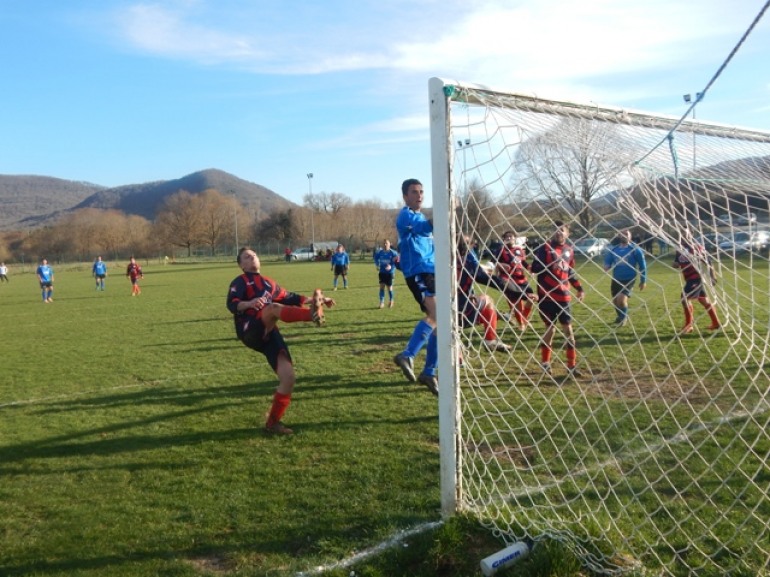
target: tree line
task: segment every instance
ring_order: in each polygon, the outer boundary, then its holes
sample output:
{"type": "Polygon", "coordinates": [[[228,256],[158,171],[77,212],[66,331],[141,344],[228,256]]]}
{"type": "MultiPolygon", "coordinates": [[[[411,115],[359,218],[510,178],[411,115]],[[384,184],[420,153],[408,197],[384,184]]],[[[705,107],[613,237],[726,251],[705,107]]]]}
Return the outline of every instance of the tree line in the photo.
{"type": "Polygon", "coordinates": [[[0,237],[0,260],[7,262],[34,262],[44,257],[51,261],[91,261],[97,254],[109,259],[168,257],[179,258],[201,255],[212,256],[234,254],[238,247],[247,244],[265,248],[278,255],[285,249],[309,246],[312,241],[337,241],[345,244],[349,252],[370,251],[385,238],[395,239],[395,213],[400,204],[389,206],[377,200],[354,202],[344,194],[323,192],[305,195],[302,206],[265,215],[254,211],[233,197],[212,189],[195,194],[182,190],[168,197],[156,213],[154,220],[116,210],[85,208],[66,213],[52,224],[38,228],[3,233],[0,237]]]}

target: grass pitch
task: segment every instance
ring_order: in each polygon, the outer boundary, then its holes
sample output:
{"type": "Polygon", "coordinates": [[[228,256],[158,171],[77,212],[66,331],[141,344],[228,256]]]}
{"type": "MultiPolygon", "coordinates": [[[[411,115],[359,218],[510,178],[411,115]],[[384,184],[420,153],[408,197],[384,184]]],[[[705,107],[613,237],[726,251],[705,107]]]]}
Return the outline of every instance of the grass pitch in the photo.
{"type": "MultiPolygon", "coordinates": [[[[231,576],[292,575],[309,572],[392,538],[395,533],[440,520],[437,402],[424,387],[404,382],[391,357],[401,349],[420,315],[399,274],[396,285],[396,308],[379,310],[377,274],[371,262],[353,262],[349,289],[330,293],[332,275],[327,263],[263,262],[263,272],[289,290],[308,295],[319,286],[338,301],[321,329],[305,323],[280,326],[293,355],[298,381],[285,421],[296,431],[292,438],[267,437],[261,430],[277,380],[263,358],[236,341],[225,301],[228,284],[240,271],[233,262],[165,266],[147,261],[141,296],[131,298],[129,282],[120,273],[126,263],[111,263],[106,292],[95,291],[89,265],[57,267],[54,303],[42,304],[34,274],[18,274],[0,288],[2,370],[0,393],[0,576],[128,577],[226,575],[231,576]]],[[[478,561],[502,545],[462,517],[436,532],[409,540],[377,560],[357,566],[358,575],[477,575],[478,561]]],[[[558,565],[550,553],[550,565],[530,574],[571,575],[579,569],[569,556],[558,565]]],[[[598,287],[609,284],[600,273],[586,270],[598,287]]],[[[350,569],[336,569],[326,575],[349,575],[350,569]]],[[[596,296],[595,308],[606,306],[596,296]]]]}

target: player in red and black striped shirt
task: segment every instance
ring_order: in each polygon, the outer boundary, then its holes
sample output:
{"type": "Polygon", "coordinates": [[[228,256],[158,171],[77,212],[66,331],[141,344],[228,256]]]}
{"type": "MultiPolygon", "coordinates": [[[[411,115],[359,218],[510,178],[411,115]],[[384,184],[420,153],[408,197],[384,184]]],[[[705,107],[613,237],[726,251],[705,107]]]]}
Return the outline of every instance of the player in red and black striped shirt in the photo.
{"type": "Polygon", "coordinates": [[[333,299],[325,297],[319,288],[315,290],[312,297],[307,297],[284,290],[273,280],[260,274],[260,259],[251,248],[245,247],[239,250],[237,261],[244,273],[231,281],[226,304],[227,308],[234,316],[237,337],[248,347],[263,354],[278,377],[279,381],[265,427],[268,433],[288,435],[294,432],[280,422],[289,405],[296,379],[289,350],[278,329],[277,322],[313,322],[319,326],[324,322],[323,306],[331,307],[336,303],[333,299]],[[311,308],[304,308],[304,304],[309,302],[311,308]]]}
{"type": "Polygon", "coordinates": [[[533,306],[533,301],[537,300],[532,289],[529,284],[526,274],[530,267],[527,261],[526,248],[517,245],[514,231],[506,231],[502,238],[504,243],[496,257],[496,270],[502,279],[515,283],[521,292],[515,301],[509,300],[510,309],[521,330],[525,330],[528,325],[533,306]]]}
{"type": "Polygon", "coordinates": [[[716,276],[710,258],[704,247],[687,238],[683,244],[682,250],[678,250],[675,255],[673,267],[681,269],[685,283],[681,296],[681,300],[684,312],[685,323],[679,334],[688,334],[694,331],[693,316],[693,307],[690,301],[697,300],[706,310],[711,320],[711,324],[707,329],[712,330],[718,330],[721,326],[716,310],[716,305],[711,303],[704,289],[701,269],[708,272],[712,285],[716,284],[716,276]]]}
{"type": "Polygon", "coordinates": [[[569,227],[561,221],[555,221],[556,228],[550,239],[536,249],[530,270],[537,278],[539,302],[539,313],[546,327],[541,344],[541,363],[545,372],[551,375],[552,344],[557,321],[559,323],[566,340],[566,359],[569,376],[576,378],[582,376],[576,367],[577,361],[576,343],[573,330],[570,305],[571,299],[570,286],[577,291],[576,296],[579,302],[583,300],[584,292],[574,269],[574,255],[571,245],[567,244],[569,233],[569,227]]]}

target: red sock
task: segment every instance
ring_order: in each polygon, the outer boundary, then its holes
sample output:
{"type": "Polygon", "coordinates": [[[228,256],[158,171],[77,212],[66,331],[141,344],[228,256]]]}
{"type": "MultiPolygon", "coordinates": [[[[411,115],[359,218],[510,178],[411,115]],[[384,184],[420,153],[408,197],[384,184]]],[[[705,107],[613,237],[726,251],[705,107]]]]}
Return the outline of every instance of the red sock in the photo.
{"type": "Polygon", "coordinates": [[[708,302],[708,299],[702,297],[698,299],[701,304],[705,308],[711,319],[713,325],[715,326],[720,324],[716,312],[716,307],[708,302]]]}
{"type": "Polygon", "coordinates": [[[682,306],[684,306],[685,325],[689,325],[692,324],[693,320],[693,310],[690,304],[688,303],[682,306]]]}
{"type": "Polygon", "coordinates": [[[577,358],[577,352],[574,347],[568,346],[566,349],[567,368],[573,368],[576,366],[577,358]]]}
{"type": "Polygon", "coordinates": [[[552,351],[551,347],[545,345],[541,345],[541,361],[544,363],[550,363],[551,359],[552,351]]]}
{"type": "Polygon", "coordinates": [[[482,323],[485,328],[484,340],[495,340],[497,337],[496,329],[497,323],[497,315],[492,307],[485,307],[479,312],[482,319],[482,323]]]}
{"type": "Polygon", "coordinates": [[[274,395],[272,406],[267,421],[266,426],[271,427],[281,420],[291,401],[291,395],[282,394],[276,391],[274,395]]]}
{"type": "Polygon", "coordinates": [[[526,320],[523,313],[523,309],[521,301],[520,301],[513,305],[513,310],[517,323],[521,324],[526,320]]]}
{"type": "Polygon", "coordinates": [[[279,317],[281,321],[289,323],[294,322],[307,322],[312,321],[312,314],[310,309],[302,307],[286,306],[281,308],[279,317]]]}

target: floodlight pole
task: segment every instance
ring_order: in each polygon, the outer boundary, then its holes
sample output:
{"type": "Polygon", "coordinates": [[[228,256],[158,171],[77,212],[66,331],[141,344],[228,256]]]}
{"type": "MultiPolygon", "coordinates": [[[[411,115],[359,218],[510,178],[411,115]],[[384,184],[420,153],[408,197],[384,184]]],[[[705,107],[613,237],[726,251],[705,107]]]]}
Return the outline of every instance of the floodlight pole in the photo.
{"type": "MultiPolygon", "coordinates": [[[[697,154],[696,133],[693,127],[693,170],[695,170],[697,163],[697,154]]],[[[696,120],[696,111],[697,103],[702,99],[703,93],[701,92],[697,92],[695,98],[696,98],[695,102],[692,107],[692,118],[695,123],[696,120]]],[[[683,95],[684,102],[689,104],[692,100],[692,96],[690,93],[683,95]]]]}
{"type": "Polygon", "coordinates": [[[311,171],[311,173],[307,173],[307,175],[309,186],[309,195],[311,215],[311,248],[314,252],[314,214],[312,194],[312,180],[314,175],[311,171]]]}

